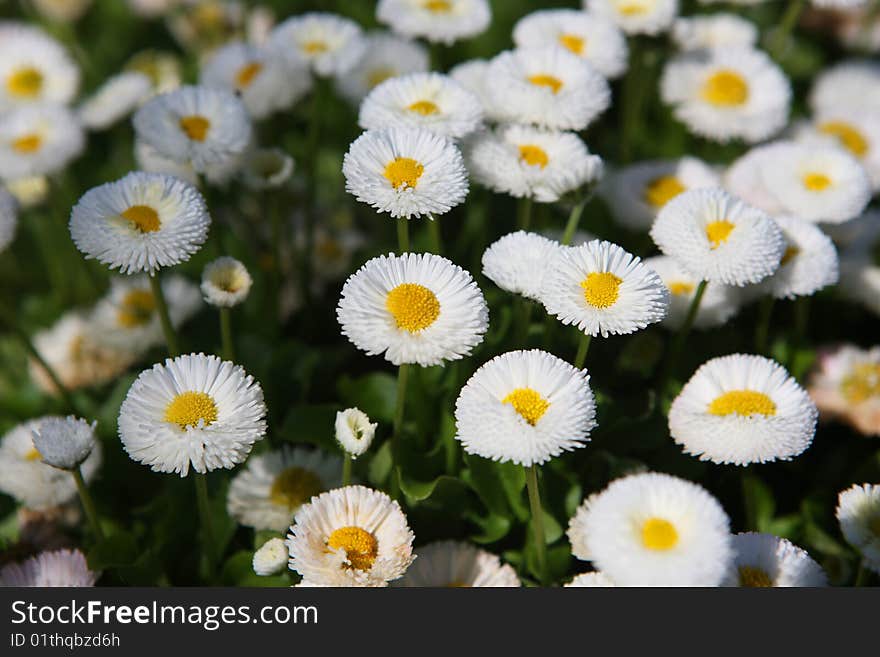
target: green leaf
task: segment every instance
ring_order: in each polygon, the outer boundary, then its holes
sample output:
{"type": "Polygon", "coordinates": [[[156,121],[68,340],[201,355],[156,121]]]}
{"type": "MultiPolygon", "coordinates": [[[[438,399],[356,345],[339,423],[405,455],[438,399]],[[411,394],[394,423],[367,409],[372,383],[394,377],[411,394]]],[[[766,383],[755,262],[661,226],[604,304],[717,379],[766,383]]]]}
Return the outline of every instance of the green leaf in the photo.
{"type": "Polygon", "coordinates": [[[755,476],[750,474],[744,474],[742,482],[747,530],[765,531],[761,528],[769,526],[775,514],[775,502],[772,491],[768,486],[755,476]]]}
{"type": "Polygon", "coordinates": [[[441,475],[430,481],[417,481],[404,475],[402,469],[398,467],[398,473],[401,489],[406,495],[410,504],[424,500],[430,497],[438,486],[443,482],[456,483],[460,483],[459,479],[445,475],[441,475]]]}
{"type": "Polygon", "coordinates": [[[337,387],[339,395],[347,406],[354,406],[362,410],[374,421],[393,422],[396,407],[397,391],[397,382],[396,377],[386,372],[374,372],[361,377],[355,378],[345,375],[340,378],[337,387]]]}
{"type": "Polygon", "coordinates": [[[113,568],[129,566],[135,563],[141,553],[136,540],[134,536],[126,532],[121,532],[109,536],[103,541],[94,546],[87,554],[89,569],[97,571],[113,568]]]}
{"type": "Polygon", "coordinates": [[[390,441],[386,441],[375,453],[370,461],[368,469],[368,479],[375,487],[383,487],[387,480],[391,472],[392,465],[391,448],[390,441]]]}
{"type": "Polygon", "coordinates": [[[337,449],[335,441],[335,422],[336,412],[341,410],[337,405],[327,404],[319,405],[298,405],[290,409],[277,433],[284,439],[296,443],[306,443],[315,445],[332,452],[337,449]]]}
{"type": "Polygon", "coordinates": [[[486,517],[482,517],[472,512],[464,512],[463,517],[477,525],[482,531],[471,535],[469,539],[476,543],[487,544],[498,541],[509,533],[511,526],[510,520],[503,516],[494,514],[490,514],[486,517]]]}
{"type": "Polygon", "coordinates": [[[503,516],[507,515],[509,510],[505,491],[497,465],[491,460],[465,453],[465,461],[468,467],[463,474],[463,478],[474,490],[492,514],[503,516]]]}

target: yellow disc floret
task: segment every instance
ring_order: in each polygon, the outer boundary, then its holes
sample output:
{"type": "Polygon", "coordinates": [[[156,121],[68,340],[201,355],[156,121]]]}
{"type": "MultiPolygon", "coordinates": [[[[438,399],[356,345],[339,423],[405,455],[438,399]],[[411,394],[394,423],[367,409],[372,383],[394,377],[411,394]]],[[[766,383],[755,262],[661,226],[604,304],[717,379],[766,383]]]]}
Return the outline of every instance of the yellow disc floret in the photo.
{"type": "Polygon", "coordinates": [[[14,150],[20,153],[26,154],[38,151],[42,145],[42,138],[39,134],[31,133],[32,134],[27,134],[12,140],[11,145],[14,150]]]}
{"type": "Polygon", "coordinates": [[[153,295],[149,290],[139,289],[134,289],[127,293],[120,302],[117,312],[117,321],[119,325],[125,328],[133,328],[141,326],[149,322],[152,317],[156,307],[155,299],[153,295]]]}
{"type": "Polygon", "coordinates": [[[546,74],[537,74],[527,77],[528,81],[533,85],[547,87],[555,94],[561,90],[563,86],[563,82],[559,79],[553,76],[546,74]]]}
{"type": "Polygon", "coordinates": [[[135,229],[142,233],[146,233],[158,231],[161,225],[160,219],[158,213],[151,207],[144,205],[135,205],[128,208],[119,215],[130,222],[135,229]]]}
{"type": "Polygon", "coordinates": [[[429,100],[421,100],[408,105],[407,110],[417,113],[423,116],[427,116],[439,113],[440,111],[438,106],[433,102],[429,100]]]}
{"type": "Polygon", "coordinates": [[[414,333],[428,328],[440,315],[440,304],[435,294],[425,286],[411,283],[404,283],[392,289],[386,297],[386,308],[393,318],[398,328],[414,333]]]}
{"type": "Polygon", "coordinates": [[[701,94],[703,99],[713,105],[721,107],[732,107],[742,105],[748,100],[749,92],[748,82],[736,71],[726,69],[717,71],[707,78],[703,85],[701,94]]]}
{"type": "Polygon", "coordinates": [[[820,132],[836,137],[844,147],[857,157],[863,157],[869,151],[869,143],[862,133],[850,124],[842,121],[830,121],[822,123],[818,127],[820,132]]]}
{"type": "Polygon", "coordinates": [[[619,289],[623,280],[614,274],[609,272],[591,272],[580,284],[583,291],[585,301],[590,305],[596,308],[604,309],[612,306],[617,302],[619,295],[619,289]]]}
{"type": "Polygon", "coordinates": [[[734,390],[726,392],[714,399],[708,406],[708,412],[713,415],[724,416],[735,414],[748,417],[757,415],[772,416],[776,414],[776,405],[769,396],[761,392],[743,389],[745,390],[734,390]]]}
{"type": "Polygon", "coordinates": [[[275,504],[286,507],[292,512],[324,490],[324,486],[320,478],[310,470],[296,466],[292,466],[284,469],[276,476],[271,486],[269,496],[271,501],[275,504]]]}
{"type": "Polygon", "coordinates": [[[397,157],[385,166],[383,175],[391,184],[394,189],[405,188],[416,188],[419,179],[424,171],[424,166],[419,162],[411,158],[403,157],[397,157]]]}
{"type": "Polygon", "coordinates": [[[179,123],[180,127],[187,136],[192,140],[200,142],[204,142],[211,125],[210,121],[202,115],[190,115],[180,118],[179,123]]]}
{"type": "Polygon", "coordinates": [[[357,526],[348,526],[334,530],[328,538],[327,543],[328,547],[334,550],[342,549],[345,553],[349,563],[345,567],[364,571],[370,569],[378,556],[378,541],[371,533],[357,526]]]}
{"type": "Polygon", "coordinates": [[[707,238],[711,245],[711,249],[715,249],[727,241],[731,233],[736,225],[726,220],[720,220],[711,222],[707,224],[705,229],[707,238]]]}
{"type": "Polygon", "coordinates": [[[773,583],[769,575],[762,569],[750,566],[740,566],[738,569],[739,579],[739,583],[741,587],[757,588],[772,587],[773,583]]]}
{"type": "Polygon", "coordinates": [[[517,388],[507,395],[501,402],[512,405],[518,414],[530,424],[534,426],[546,412],[550,405],[549,401],[545,399],[536,391],[530,388],[517,388]]]}
{"type": "Polygon", "coordinates": [[[205,427],[218,420],[218,411],[213,398],[205,392],[197,391],[186,391],[176,395],[166,407],[163,420],[170,423],[176,424],[182,429],[189,427],[197,427],[201,421],[205,427]]]}
{"type": "Polygon", "coordinates": [[[573,53],[578,55],[582,55],[585,45],[585,39],[580,36],[572,34],[563,34],[559,36],[559,43],[564,47],[573,53]]]}
{"type": "Polygon", "coordinates": [[[804,185],[808,190],[817,192],[826,190],[832,183],[831,179],[823,173],[819,172],[808,172],[801,177],[804,185]]]}
{"type": "Polygon", "coordinates": [[[40,94],[43,84],[43,74],[38,70],[31,67],[24,67],[15,71],[7,78],[6,83],[7,91],[13,96],[21,98],[33,98],[40,94]]]}
{"type": "Polygon", "coordinates": [[[676,528],[672,523],[665,519],[656,517],[653,517],[646,520],[641,527],[641,537],[643,546],[648,549],[658,551],[665,551],[673,548],[677,545],[679,537],[676,528]]]}
{"type": "Polygon", "coordinates": [[[871,398],[880,396],[880,363],[862,363],[855,366],[849,374],[843,378],[841,385],[841,391],[844,397],[851,403],[858,403],[863,402],[871,398]]]}
{"type": "Polygon", "coordinates": [[[679,296],[680,295],[690,295],[694,290],[694,284],[686,281],[672,281],[667,286],[671,294],[679,296]]]}
{"type": "Polygon", "coordinates": [[[659,208],[665,205],[666,203],[686,190],[685,186],[681,183],[677,177],[669,175],[659,177],[652,180],[646,185],[643,196],[646,202],[655,208],[659,208]]]}
{"type": "Polygon", "coordinates": [[[546,167],[549,162],[549,157],[544,149],[534,144],[519,145],[520,159],[530,166],[538,166],[542,169],[546,167]]]}
{"type": "Polygon", "coordinates": [[[264,66],[261,62],[253,61],[240,68],[235,75],[236,86],[240,88],[244,88],[248,87],[262,70],[264,66]]]}

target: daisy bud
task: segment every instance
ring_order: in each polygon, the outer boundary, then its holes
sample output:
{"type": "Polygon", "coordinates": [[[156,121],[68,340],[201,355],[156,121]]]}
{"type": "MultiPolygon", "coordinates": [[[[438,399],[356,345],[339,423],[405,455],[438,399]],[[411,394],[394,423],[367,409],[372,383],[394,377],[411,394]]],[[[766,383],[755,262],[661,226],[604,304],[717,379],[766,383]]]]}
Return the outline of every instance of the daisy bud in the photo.
{"type": "Polygon", "coordinates": [[[254,571],[257,575],[264,576],[274,575],[280,572],[287,566],[288,558],[288,551],[282,538],[272,538],[264,543],[254,554],[253,559],[253,567],[254,571]]]}
{"type": "Polygon", "coordinates": [[[355,458],[366,452],[372,443],[378,424],[370,422],[370,418],[362,411],[356,408],[351,408],[336,413],[335,428],[336,440],[348,454],[355,458]]]}
{"type": "Polygon", "coordinates": [[[206,301],[212,305],[220,307],[233,307],[244,301],[247,297],[253,281],[245,266],[239,261],[231,257],[225,256],[217,259],[207,265],[203,272],[201,288],[206,301]]]}
{"type": "Polygon", "coordinates": [[[294,160],[287,153],[277,148],[266,148],[252,150],[244,160],[241,174],[244,184],[253,189],[258,190],[279,188],[289,179],[294,169],[294,160]]]}
{"type": "Polygon", "coordinates": [[[36,428],[32,430],[34,447],[40,454],[44,463],[60,469],[71,470],[78,468],[90,455],[95,444],[94,430],[96,423],[90,424],[85,420],[71,416],[64,418],[48,418],[40,423],[36,428]]]}

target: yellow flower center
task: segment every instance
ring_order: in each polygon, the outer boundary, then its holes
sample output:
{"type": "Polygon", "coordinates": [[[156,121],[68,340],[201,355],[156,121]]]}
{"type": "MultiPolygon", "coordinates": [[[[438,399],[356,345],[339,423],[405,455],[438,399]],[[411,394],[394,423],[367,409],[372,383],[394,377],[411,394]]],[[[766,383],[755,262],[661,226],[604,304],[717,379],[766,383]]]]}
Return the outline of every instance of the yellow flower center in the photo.
{"type": "Polygon", "coordinates": [[[613,306],[616,302],[619,296],[619,288],[623,280],[614,274],[609,272],[591,272],[580,284],[583,290],[584,297],[587,303],[593,307],[603,309],[613,306]]]}
{"type": "Polygon", "coordinates": [[[329,49],[327,43],[322,40],[310,40],[303,44],[302,48],[306,53],[315,55],[316,54],[324,53],[329,49]]]}
{"type": "Polygon", "coordinates": [[[841,144],[857,157],[863,157],[867,152],[869,148],[868,142],[861,132],[850,124],[842,121],[829,121],[823,123],[818,126],[819,131],[837,138],[841,144]]]}
{"type": "Polygon", "coordinates": [[[423,3],[423,7],[428,11],[434,13],[449,13],[452,9],[452,2],[449,0],[427,0],[423,3]]]}
{"type": "Polygon", "coordinates": [[[119,306],[117,313],[117,321],[119,325],[125,328],[133,328],[141,326],[149,322],[152,317],[156,307],[155,299],[151,291],[136,289],[127,293],[123,298],[119,306]]]}
{"type": "Polygon", "coordinates": [[[702,98],[709,103],[716,106],[727,107],[739,106],[747,101],[749,94],[749,88],[745,79],[737,72],[730,70],[719,70],[710,76],[705,82],[702,88],[702,98]]]}
{"type": "Polygon", "coordinates": [[[403,157],[398,157],[386,165],[383,175],[392,185],[394,189],[405,188],[415,188],[419,179],[424,171],[424,166],[419,162],[411,158],[403,157]]]}
{"type": "Polygon", "coordinates": [[[24,459],[27,461],[36,461],[42,459],[42,454],[34,447],[32,445],[24,455],[24,459]]]}
{"type": "Polygon", "coordinates": [[[406,108],[410,111],[415,112],[423,116],[433,115],[439,113],[440,110],[436,104],[428,100],[421,100],[411,104],[406,108]]]}
{"type": "Polygon", "coordinates": [[[200,142],[205,141],[208,132],[211,126],[210,120],[200,115],[191,115],[180,118],[179,125],[186,135],[192,140],[200,142]]]}
{"type": "Polygon", "coordinates": [[[24,135],[13,140],[11,143],[13,149],[20,153],[32,153],[40,149],[42,144],[42,137],[35,133],[33,133],[24,135]]]}
{"type": "Polygon", "coordinates": [[[782,257],[780,262],[780,266],[783,266],[787,264],[800,253],[800,249],[795,246],[789,245],[786,249],[782,257]]]}
{"type": "Polygon", "coordinates": [[[711,415],[724,416],[735,414],[748,417],[756,415],[771,416],[776,415],[776,405],[770,397],[763,393],[750,390],[733,390],[724,393],[710,403],[707,410],[711,415]]]}
{"type": "Polygon", "coordinates": [[[585,39],[580,36],[572,34],[563,34],[559,36],[559,43],[574,54],[581,55],[583,52],[585,44],[585,39]]]}
{"type": "Polygon", "coordinates": [[[218,414],[216,405],[212,397],[205,392],[197,391],[186,391],[176,395],[166,407],[163,421],[176,424],[182,429],[198,426],[200,421],[204,421],[204,426],[208,426],[217,420],[218,414]]]}
{"type": "Polygon", "coordinates": [[[538,146],[533,144],[527,144],[519,146],[520,159],[530,166],[538,166],[542,169],[546,167],[549,162],[549,158],[545,150],[538,146]]]}
{"type": "Polygon", "coordinates": [[[349,562],[345,567],[361,570],[367,570],[371,568],[378,555],[378,541],[371,533],[359,527],[353,526],[348,526],[337,529],[331,533],[327,541],[328,547],[334,550],[343,549],[349,562]]]}
{"type": "Polygon", "coordinates": [[[773,583],[769,575],[762,569],[750,566],[740,566],[738,569],[740,587],[759,588],[772,587],[773,583]]]}
{"type": "Polygon", "coordinates": [[[13,72],[7,79],[6,83],[7,91],[13,96],[24,98],[32,98],[38,95],[42,89],[43,81],[43,75],[39,70],[29,67],[24,67],[13,72]]]}
{"type": "Polygon", "coordinates": [[[678,542],[678,533],[673,524],[663,518],[651,517],[642,524],[641,533],[642,543],[645,548],[657,551],[665,551],[674,548],[678,542]]]}
{"type": "Polygon", "coordinates": [[[367,80],[368,84],[371,88],[376,86],[382,82],[394,76],[396,72],[390,68],[384,67],[371,70],[367,75],[367,80]]]}
{"type": "Polygon", "coordinates": [[[119,214],[127,220],[141,233],[146,233],[158,231],[161,225],[158,213],[153,208],[143,205],[134,205],[119,214]]]}
{"type": "Polygon", "coordinates": [[[438,299],[430,289],[419,284],[403,283],[392,289],[386,297],[386,308],[393,317],[398,328],[414,333],[427,328],[439,317],[441,307],[438,299]]]}
{"type": "Polygon", "coordinates": [[[652,180],[647,184],[643,194],[645,201],[655,208],[659,208],[663,206],[670,200],[686,190],[685,186],[681,183],[677,177],[669,175],[659,177],[652,180]]]}
{"type": "Polygon", "coordinates": [[[237,87],[242,88],[247,88],[263,69],[263,63],[255,61],[247,64],[239,69],[235,77],[237,87]]]}
{"type": "Polygon", "coordinates": [[[554,94],[558,93],[563,86],[563,82],[559,79],[553,76],[546,74],[538,74],[527,77],[528,81],[532,84],[538,86],[548,87],[554,94]]]}
{"type": "Polygon", "coordinates": [[[324,490],[324,485],[318,476],[309,470],[295,466],[286,468],[276,476],[271,486],[269,495],[271,502],[277,505],[286,507],[292,512],[324,490]]]}
{"type": "Polygon", "coordinates": [[[551,404],[536,391],[530,388],[517,388],[507,395],[501,402],[513,406],[517,413],[531,425],[534,426],[547,410],[551,404]]]}
{"type": "Polygon", "coordinates": [[[803,185],[810,191],[823,191],[831,185],[831,179],[825,174],[818,172],[808,172],[802,176],[803,185]]]}
{"type": "Polygon", "coordinates": [[[717,248],[728,239],[730,234],[736,225],[726,220],[709,222],[706,226],[706,236],[710,243],[713,250],[717,248]]]}
{"type": "Polygon", "coordinates": [[[690,295],[694,290],[694,284],[686,281],[672,281],[667,286],[671,294],[676,295],[690,295]]]}
{"type": "Polygon", "coordinates": [[[216,270],[211,275],[210,280],[216,287],[225,292],[234,293],[238,291],[247,283],[244,274],[238,267],[231,266],[229,267],[223,267],[216,270]]]}
{"type": "Polygon", "coordinates": [[[850,403],[860,403],[872,397],[880,396],[880,363],[862,363],[855,366],[850,374],[844,377],[841,384],[841,393],[850,403]]]}

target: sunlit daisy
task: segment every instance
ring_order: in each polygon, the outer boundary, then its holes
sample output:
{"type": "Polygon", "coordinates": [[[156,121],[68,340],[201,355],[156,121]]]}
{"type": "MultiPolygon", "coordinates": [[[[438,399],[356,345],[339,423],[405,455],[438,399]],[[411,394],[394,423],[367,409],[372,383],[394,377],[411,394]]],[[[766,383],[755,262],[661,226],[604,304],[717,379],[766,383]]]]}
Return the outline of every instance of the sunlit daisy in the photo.
{"type": "Polygon", "coordinates": [[[864,435],[880,436],[880,346],[865,350],[852,345],[843,345],[838,348],[819,352],[817,370],[811,375],[808,391],[818,408],[823,420],[837,418],[849,424],[864,435]]]}
{"type": "Polygon", "coordinates": [[[756,43],[759,35],[758,29],[754,23],[735,14],[725,13],[715,13],[717,14],[699,15],[676,19],[672,29],[673,40],[678,48],[685,51],[721,48],[753,47],[756,43]]]}
{"type": "Polygon", "coordinates": [[[119,434],[125,450],[133,460],[148,465],[156,472],[175,472],[185,477],[191,468],[200,473],[222,468],[231,468],[246,459],[255,441],[262,439],[266,430],[266,410],[260,385],[239,366],[210,355],[190,354],[171,359],[142,372],[131,386],[119,412],[119,434]]]}
{"type": "Polygon", "coordinates": [[[0,254],[11,244],[14,239],[16,231],[18,210],[18,204],[14,196],[5,189],[0,186],[0,254]]]}
{"type": "Polygon", "coordinates": [[[200,85],[228,90],[238,95],[253,118],[261,120],[274,112],[286,109],[306,94],[312,87],[311,77],[305,66],[295,67],[286,62],[281,55],[270,49],[253,46],[236,40],[227,44],[214,52],[202,68],[200,75],[200,85]]]}
{"type": "Polygon", "coordinates": [[[461,153],[455,145],[446,138],[423,129],[398,128],[365,132],[352,143],[343,160],[343,171],[346,181],[346,190],[360,201],[368,204],[381,212],[387,212],[393,217],[407,217],[445,213],[463,201],[468,191],[467,174],[461,153]]]}
{"type": "Polygon", "coordinates": [[[521,583],[515,571],[510,565],[502,563],[498,556],[467,543],[452,541],[438,541],[416,549],[416,560],[401,579],[394,583],[394,586],[407,587],[434,587],[457,588],[484,587],[520,587],[521,583]]]}
{"type": "Polygon", "coordinates": [[[328,455],[317,449],[285,446],[281,449],[249,457],[245,467],[232,479],[227,498],[227,509],[230,515],[240,523],[258,530],[284,531],[291,523],[294,515],[300,507],[322,492],[337,487],[340,482],[341,460],[338,456],[328,455]]]}
{"type": "Polygon", "coordinates": [[[701,486],[666,474],[644,473],[617,479],[600,493],[590,496],[579,508],[569,527],[569,536],[576,532],[586,548],[587,556],[598,570],[621,586],[717,586],[728,572],[733,557],[728,518],[718,501],[701,486]]]}
{"type": "Polygon", "coordinates": [[[21,587],[93,587],[99,575],[89,570],[84,554],[78,550],[45,551],[19,564],[12,563],[5,566],[0,571],[0,586],[21,587]]]}
{"type": "Polygon", "coordinates": [[[45,103],[63,105],[72,101],[77,92],[80,76],[77,66],[63,47],[41,30],[28,26],[15,26],[4,28],[0,45],[0,111],[8,111],[16,107],[45,103]]]}
{"type": "Polygon", "coordinates": [[[589,440],[589,434],[595,426],[595,404],[586,370],[578,370],[565,361],[541,350],[507,352],[485,363],[471,377],[462,389],[456,402],[456,438],[467,452],[501,462],[511,462],[527,466],[543,463],[565,452],[584,446],[589,440]]]}
{"type": "Polygon", "coordinates": [[[525,125],[502,125],[491,131],[482,132],[472,137],[465,145],[464,151],[469,171],[477,182],[495,191],[507,193],[517,198],[530,198],[543,203],[555,202],[566,193],[578,190],[600,178],[604,169],[600,156],[591,154],[579,135],[569,132],[558,132],[525,125]]]}
{"type": "Polygon", "coordinates": [[[781,230],[770,217],[719,189],[698,189],[682,193],[667,203],[660,211],[651,229],[651,236],[662,252],[673,257],[688,271],[701,280],[739,286],[760,281],[777,269],[787,246],[781,230]]]}
{"type": "Polygon", "coordinates": [[[880,112],[880,65],[876,61],[866,60],[847,60],[820,72],[814,81],[809,96],[810,107],[816,114],[848,108],[858,107],[866,111],[880,112]]]}
{"type": "Polygon", "coordinates": [[[290,568],[298,572],[305,580],[319,585],[343,587],[382,587],[402,576],[413,560],[412,547],[414,536],[398,503],[383,493],[360,486],[349,486],[324,493],[298,509],[287,540],[290,557],[290,568]]]}
{"type": "Polygon", "coordinates": [[[430,69],[429,55],[425,47],[417,42],[386,32],[373,32],[366,35],[365,39],[367,49],[352,69],[337,79],[336,84],[341,94],[357,106],[371,90],[386,80],[411,73],[425,72],[430,69]]]}
{"type": "Polygon", "coordinates": [[[686,53],[670,60],[665,66],[661,80],[661,95],[664,102],[672,106],[675,116],[697,134],[723,143],[737,137],[751,143],[768,138],[783,128],[787,122],[791,95],[790,83],[775,63],[763,52],[748,48],[724,48],[686,53]]]}
{"type": "Polygon", "coordinates": [[[809,295],[838,282],[838,260],[837,251],[831,239],[816,226],[796,218],[778,216],[774,219],[782,231],[787,245],[778,270],[760,283],[761,289],[778,298],[792,298],[809,295]]]}
{"type": "Polygon", "coordinates": [[[258,190],[279,188],[289,181],[294,169],[294,160],[289,154],[278,148],[257,148],[249,151],[244,158],[239,173],[244,183],[252,189],[258,190]]]}
{"type": "Polygon", "coordinates": [[[589,63],[559,45],[534,48],[524,48],[502,52],[492,60],[486,72],[487,91],[493,99],[494,108],[504,120],[515,123],[531,123],[549,128],[567,130],[583,130],[610,105],[610,94],[608,83],[589,63]]]}
{"type": "Polygon", "coordinates": [[[827,587],[827,577],[821,567],[803,550],[786,539],[763,533],[746,532],[733,535],[732,544],[735,553],[733,566],[729,575],[722,585],[731,586],[759,588],[768,587],[827,587]]]}
{"type": "Polygon", "coordinates": [[[617,78],[627,69],[628,49],[625,37],[619,28],[612,22],[599,16],[580,11],[564,9],[534,11],[521,19],[514,25],[513,36],[514,44],[520,48],[559,45],[589,62],[600,73],[607,78],[617,78]]]}
{"type": "Polygon", "coordinates": [[[253,281],[246,267],[237,259],[227,256],[223,256],[209,263],[203,271],[201,289],[205,299],[210,305],[221,307],[231,307],[242,303],[247,297],[253,281]]]}
{"type": "Polygon", "coordinates": [[[871,180],[874,191],[880,189],[880,112],[865,111],[859,106],[847,108],[843,107],[825,111],[817,115],[810,124],[801,126],[797,134],[798,138],[804,140],[822,139],[831,141],[844,148],[862,164],[871,180]]]}
{"type": "Polygon", "coordinates": [[[780,460],[788,460],[800,454],[810,446],[814,436],[818,412],[808,394],[783,367],[771,360],[760,356],[734,354],[709,360],[701,366],[686,384],[673,402],[669,411],[669,431],[675,442],[683,447],[685,453],[721,464],[745,465],[780,460]]]}
{"type": "Polygon", "coordinates": [[[63,470],[73,470],[79,467],[89,457],[96,446],[95,430],[96,422],[89,423],[85,420],[71,416],[66,417],[48,417],[41,420],[32,431],[33,444],[44,464],[63,470]]]}
{"type": "Polygon", "coordinates": [[[134,172],[117,181],[98,186],[88,191],[73,208],[70,220],[71,236],[78,249],[89,259],[95,259],[123,273],[145,272],[152,274],[160,268],[187,261],[199,249],[206,239],[210,220],[204,199],[196,188],[174,177],[158,174],[134,172]]]}
{"type": "Polygon", "coordinates": [[[659,210],[671,199],[690,189],[719,186],[719,176],[710,166],[697,158],[686,156],[678,160],[655,160],[640,162],[614,170],[604,179],[600,189],[603,197],[609,204],[618,223],[632,230],[645,231],[650,228],[659,210]]]}
{"type": "Polygon", "coordinates": [[[839,493],[836,515],[844,538],[861,553],[865,567],[880,575],[880,486],[870,484],[852,485],[854,486],[839,493]]]}
{"type": "MultiPolygon", "coordinates": [[[[54,467],[43,462],[43,456],[34,446],[34,433],[45,420],[64,420],[51,416],[47,416],[20,424],[9,431],[0,441],[0,490],[17,500],[26,508],[38,510],[46,509],[71,501],[77,493],[75,481],[69,472],[54,467]]],[[[94,477],[101,463],[101,453],[100,444],[95,443],[89,455],[80,466],[84,480],[88,482],[94,477]]]]}
{"type": "Polygon", "coordinates": [[[86,144],[82,127],[74,114],[64,107],[56,105],[38,105],[31,107],[23,107],[0,114],[0,178],[11,179],[55,173],[67,166],[70,161],[79,156],[86,144]]]}
{"type": "Polygon", "coordinates": [[[367,45],[360,27],[356,22],[335,14],[320,12],[312,12],[290,17],[275,27],[270,36],[268,46],[280,54],[293,66],[301,66],[304,62],[318,76],[327,77],[345,74],[353,68],[366,51],[367,45]]]}
{"type": "Polygon", "coordinates": [[[777,141],[754,147],[732,162],[723,175],[722,187],[743,201],[773,216],[783,214],[785,210],[777,197],[769,186],[764,172],[766,165],[776,151],[785,149],[788,142],[777,141]]]}
{"type": "Polygon", "coordinates": [[[118,122],[130,113],[144,101],[152,95],[152,84],[148,77],[138,72],[124,72],[110,78],[90,96],[83,101],[77,108],[77,115],[84,127],[90,130],[103,130],[118,122]]]}
{"type": "Polygon", "coordinates": [[[385,359],[396,365],[412,363],[428,366],[465,357],[481,341],[488,327],[488,309],[482,293],[469,273],[443,257],[431,254],[406,253],[399,256],[392,254],[371,259],[349,278],[344,285],[337,310],[337,317],[344,335],[356,346],[370,355],[384,354],[385,359]]]}
{"type": "Polygon", "coordinates": [[[628,34],[642,34],[655,35],[669,29],[678,12],[678,0],[582,0],[585,10],[612,21],[628,34]]]}
{"type": "Polygon", "coordinates": [[[485,31],[491,21],[491,12],[488,0],[380,0],[376,10],[376,16],[379,22],[386,24],[395,32],[411,38],[416,37],[423,38],[430,42],[450,45],[458,40],[473,37],[485,31]]]}
{"type": "Polygon", "coordinates": [[[664,319],[669,303],[669,292],[659,276],[636,257],[611,242],[597,240],[580,246],[564,249],[548,266],[541,293],[541,299],[548,313],[590,335],[628,334],[664,319]]]}
{"type": "MultiPolygon", "coordinates": [[[[663,325],[673,330],[678,330],[683,324],[688,313],[700,281],[681,266],[674,258],[667,256],[657,256],[644,259],[644,264],[657,273],[670,292],[670,301],[667,315],[661,321],[663,325]]],[[[737,313],[739,306],[735,289],[721,283],[710,283],[706,287],[693,323],[694,328],[703,329],[713,328],[724,324],[737,313]]]]}
{"type": "Polygon", "coordinates": [[[378,424],[370,422],[370,418],[364,412],[357,408],[351,408],[337,412],[334,425],[335,439],[347,454],[353,458],[357,458],[368,450],[373,441],[378,424]]]}
{"type": "Polygon", "coordinates": [[[242,155],[249,144],[251,136],[251,124],[245,105],[237,96],[228,90],[198,86],[185,86],[175,90],[155,97],[142,106],[135,115],[133,121],[137,137],[153,146],[161,155],[177,162],[191,164],[196,171],[202,172],[212,165],[218,166],[229,162],[242,155]]]}
{"type": "Polygon", "coordinates": [[[362,128],[370,130],[401,127],[422,128],[455,139],[466,136],[480,127],[483,118],[482,107],[477,97],[450,77],[436,73],[412,73],[399,77],[391,78],[379,84],[366,96],[360,107],[359,124],[362,128]]]}
{"type": "Polygon", "coordinates": [[[276,575],[286,569],[288,563],[289,555],[287,548],[283,539],[275,537],[268,540],[255,552],[252,561],[252,566],[255,574],[262,576],[276,575]]]}
{"type": "Polygon", "coordinates": [[[532,300],[540,300],[540,294],[549,263],[561,253],[562,247],[558,242],[538,234],[522,231],[518,231],[504,236],[490,245],[483,254],[482,259],[483,274],[499,287],[509,292],[520,294],[532,300]]]}

